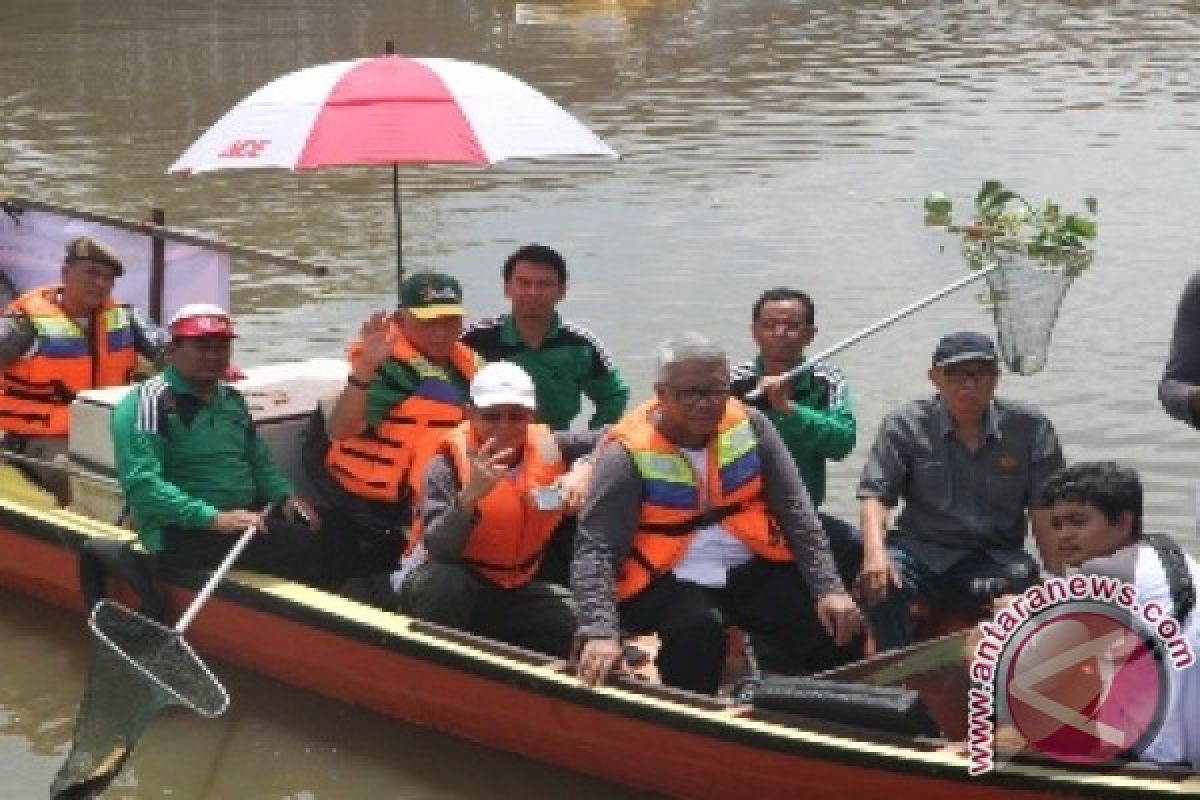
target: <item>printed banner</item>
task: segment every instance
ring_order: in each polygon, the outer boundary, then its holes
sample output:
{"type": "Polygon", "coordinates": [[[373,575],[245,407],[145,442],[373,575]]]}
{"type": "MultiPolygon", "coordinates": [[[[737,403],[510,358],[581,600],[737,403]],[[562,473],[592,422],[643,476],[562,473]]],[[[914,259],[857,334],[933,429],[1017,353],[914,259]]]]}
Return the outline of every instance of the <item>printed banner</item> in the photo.
{"type": "MultiPolygon", "coordinates": [[[[152,247],[152,236],[47,211],[25,210],[14,216],[0,210],[0,268],[20,293],[32,288],[61,283],[61,269],[66,243],[79,235],[91,236],[117,250],[125,266],[125,274],[117,280],[113,295],[118,301],[136,305],[149,312],[152,247]]],[[[176,310],[187,303],[208,302],[229,309],[230,256],[204,247],[167,241],[165,251],[163,321],[169,320],[176,310]]]]}

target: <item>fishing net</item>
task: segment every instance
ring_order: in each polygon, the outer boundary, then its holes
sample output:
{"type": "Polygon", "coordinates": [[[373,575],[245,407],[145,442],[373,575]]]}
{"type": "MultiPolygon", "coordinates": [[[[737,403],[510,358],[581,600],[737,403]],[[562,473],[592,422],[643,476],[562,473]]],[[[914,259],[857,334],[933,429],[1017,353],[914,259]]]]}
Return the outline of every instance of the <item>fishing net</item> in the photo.
{"type": "Polygon", "coordinates": [[[149,722],[164,706],[181,705],[209,718],[222,714],[230,701],[223,687],[187,644],[180,633],[113,602],[104,599],[95,605],[89,621],[92,638],[92,655],[85,692],[76,721],[72,749],[50,788],[52,800],[91,798],[104,790],[119,771],[149,722]]]}
{"type": "Polygon", "coordinates": [[[1075,277],[1090,265],[1094,251],[1086,250],[1061,251],[1052,258],[1030,256],[1023,246],[1007,247],[1005,241],[968,241],[964,242],[964,256],[972,268],[984,270],[989,289],[987,299],[993,314],[1001,356],[1010,371],[1026,376],[1035,374],[1045,367],[1052,334],[1062,302],[1075,277]]]}

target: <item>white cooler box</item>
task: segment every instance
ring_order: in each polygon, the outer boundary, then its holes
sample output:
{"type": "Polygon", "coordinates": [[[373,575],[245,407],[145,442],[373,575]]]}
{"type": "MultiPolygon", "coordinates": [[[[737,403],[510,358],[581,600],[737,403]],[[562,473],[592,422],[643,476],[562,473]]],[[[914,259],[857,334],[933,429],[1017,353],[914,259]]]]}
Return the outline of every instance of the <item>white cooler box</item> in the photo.
{"type": "MultiPolygon", "coordinates": [[[[301,462],[301,438],[312,412],[321,401],[337,395],[345,384],[349,365],[341,359],[313,359],[305,361],[248,368],[244,379],[234,384],[245,396],[259,431],[282,470],[293,482],[301,495],[312,497],[311,485],[301,462]]],[[[78,471],[71,476],[71,506],[74,510],[102,520],[115,521],[122,510],[123,500],[115,482],[116,477],[110,422],[113,408],[131,387],[83,391],[72,404],[69,458],[78,471]]]]}

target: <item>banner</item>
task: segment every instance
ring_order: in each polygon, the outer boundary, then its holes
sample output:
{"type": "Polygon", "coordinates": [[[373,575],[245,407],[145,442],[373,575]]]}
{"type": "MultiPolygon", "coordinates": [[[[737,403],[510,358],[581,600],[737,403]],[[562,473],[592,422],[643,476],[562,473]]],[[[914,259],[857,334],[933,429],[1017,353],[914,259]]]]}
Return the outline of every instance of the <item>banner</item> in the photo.
{"type": "MultiPolygon", "coordinates": [[[[153,238],[149,235],[42,210],[23,210],[14,215],[0,210],[0,269],[11,281],[18,293],[40,286],[61,283],[61,270],[66,243],[77,236],[86,235],[103,242],[118,252],[125,267],[125,274],[117,280],[113,294],[116,301],[137,305],[149,314],[153,238]]],[[[230,256],[208,248],[167,240],[165,248],[164,292],[162,306],[164,324],[184,304],[197,302],[214,303],[229,310],[230,256]]]]}

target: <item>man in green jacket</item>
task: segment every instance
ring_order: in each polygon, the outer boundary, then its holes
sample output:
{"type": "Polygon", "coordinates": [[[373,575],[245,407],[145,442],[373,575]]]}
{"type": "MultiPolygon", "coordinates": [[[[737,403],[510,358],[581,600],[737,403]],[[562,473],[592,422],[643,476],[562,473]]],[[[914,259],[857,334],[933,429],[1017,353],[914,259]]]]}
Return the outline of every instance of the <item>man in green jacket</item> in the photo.
{"type": "Polygon", "coordinates": [[[214,568],[233,545],[239,533],[253,526],[259,530],[239,559],[238,565],[315,585],[321,580],[321,541],[317,514],[305,500],[297,497],[258,434],[242,393],[221,381],[230,364],[233,329],[229,316],[219,307],[206,304],[184,305],[168,325],[167,365],[161,373],[136,387],[119,402],[111,419],[118,477],[143,544],[164,566],[194,569],[214,568]]]}
{"type": "Polygon", "coordinates": [[[581,396],[588,397],[595,409],[587,427],[595,429],[620,420],[628,403],[629,389],[602,342],[586,328],[561,319],[556,308],[566,295],[567,269],[563,257],[549,246],[528,244],[515,251],[503,264],[504,293],[511,303],[511,313],[476,322],[462,334],[461,340],[488,361],[509,361],[523,368],[533,379],[537,394],[538,421],[556,430],[567,430],[581,409],[581,396]]]}
{"type": "MultiPolygon", "coordinates": [[[[732,395],[744,399],[749,392],[761,386],[764,393],[749,404],[763,411],[776,427],[797,466],[814,507],[819,508],[826,496],[826,461],[845,459],[856,443],[856,424],[849,387],[839,369],[825,362],[786,381],[781,374],[805,361],[805,349],[816,335],[815,305],[807,293],[789,288],[775,288],[764,291],[753,306],[751,332],[759,351],[755,358],[731,368],[732,395]]],[[[823,511],[818,515],[828,536],[842,580],[851,586],[862,563],[862,535],[854,526],[823,511]]]]}

